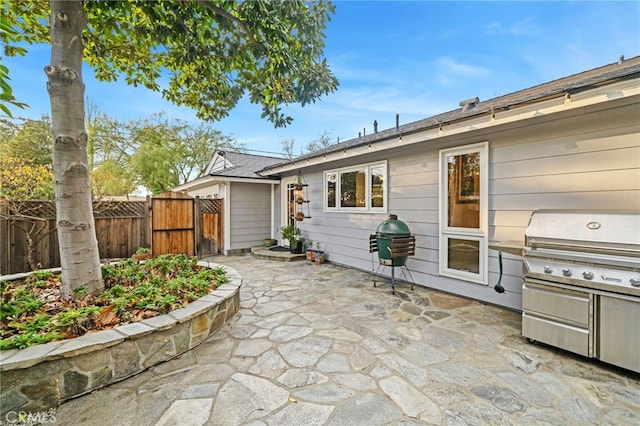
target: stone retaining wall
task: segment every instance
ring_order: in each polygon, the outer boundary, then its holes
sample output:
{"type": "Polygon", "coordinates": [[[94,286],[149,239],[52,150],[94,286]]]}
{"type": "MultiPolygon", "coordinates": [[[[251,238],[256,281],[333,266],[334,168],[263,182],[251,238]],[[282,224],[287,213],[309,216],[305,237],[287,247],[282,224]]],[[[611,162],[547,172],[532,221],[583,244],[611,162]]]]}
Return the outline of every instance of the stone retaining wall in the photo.
{"type": "Polygon", "coordinates": [[[155,365],[173,358],[195,347],[224,325],[239,310],[240,300],[239,292],[242,282],[241,277],[233,268],[199,261],[199,265],[212,268],[222,266],[227,273],[228,281],[206,296],[168,314],[63,341],[57,341],[20,350],[0,351],[0,379],[2,384],[0,414],[1,420],[10,412],[38,412],[52,408],[67,400],[130,377],[155,365]]]}

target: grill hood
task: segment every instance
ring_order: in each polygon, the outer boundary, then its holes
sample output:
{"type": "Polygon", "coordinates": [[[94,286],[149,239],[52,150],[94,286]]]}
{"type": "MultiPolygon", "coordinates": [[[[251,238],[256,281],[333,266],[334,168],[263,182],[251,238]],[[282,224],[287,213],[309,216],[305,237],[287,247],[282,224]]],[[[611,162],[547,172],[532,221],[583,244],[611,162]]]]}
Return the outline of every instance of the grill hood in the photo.
{"type": "Polygon", "coordinates": [[[636,257],[640,258],[640,211],[597,211],[557,210],[538,210],[533,213],[525,233],[525,244],[528,249],[546,249],[604,254],[636,257]]]}

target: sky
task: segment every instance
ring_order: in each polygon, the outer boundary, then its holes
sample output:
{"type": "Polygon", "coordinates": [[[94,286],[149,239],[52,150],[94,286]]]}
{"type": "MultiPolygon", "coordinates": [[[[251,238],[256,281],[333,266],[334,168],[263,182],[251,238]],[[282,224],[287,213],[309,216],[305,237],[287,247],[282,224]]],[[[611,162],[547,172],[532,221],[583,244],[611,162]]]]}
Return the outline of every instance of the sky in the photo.
{"type": "MultiPolygon", "coordinates": [[[[377,121],[379,131],[394,127],[397,113],[401,125],[459,108],[460,101],[478,96],[482,101],[615,62],[623,55],[628,58],[640,55],[640,1],[470,1],[334,1],[336,12],[327,26],[325,56],[340,85],[336,91],[307,106],[290,105],[284,110],[295,119],[287,128],[277,129],[265,119],[260,118],[260,107],[243,100],[221,121],[211,123],[214,128],[244,144],[255,154],[276,155],[283,153],[282,140],[295,139],[294,153],[299,154],[305,145],[326,133],[334,141],[343,141],[373,132],[373,121],[377,121]]],[[[163,99],[159,93],[129,86],[123,81],[108,83],[96,81],[90,68],[84,67],[83,76],[86,86],[85,97],[102,112],[121,120],[132,120],[163,112],[167,116],[198,124],[195,112],[185,107],[178,107],[163,99]]],[[[49,62],[51,48],[47,45],[30,46],[27,57],[4,58],[16,99],[30,105],[26,110],[12,109],[14,116],[37,119],[50,111],[44,68],[49,62]]]]}

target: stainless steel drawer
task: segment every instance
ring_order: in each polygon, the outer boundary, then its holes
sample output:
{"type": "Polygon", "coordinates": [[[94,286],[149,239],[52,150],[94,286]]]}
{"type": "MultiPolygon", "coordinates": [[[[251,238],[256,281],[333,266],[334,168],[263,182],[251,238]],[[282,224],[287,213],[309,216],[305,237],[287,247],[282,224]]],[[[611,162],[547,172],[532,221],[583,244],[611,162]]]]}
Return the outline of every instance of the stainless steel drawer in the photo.
{"type": "Polygon", "coordinates": [[[591,347],[589,330],[539,317],[523,312],[522,317],[522,333],[524,337],[541,342],[585,356],[592,356],[590,349],[591,347]]]}
{"type": "Polygon", "coordinates": [[[589,293],[562,289],[554,287],[525,282],[523,286],[523,296],[522,305],[523,311],[530,313],[538,313],[550,317],[566,321],[574,325],[581,326],[588,328],[591,323],[592,313],[592,297],[589,293]]]}

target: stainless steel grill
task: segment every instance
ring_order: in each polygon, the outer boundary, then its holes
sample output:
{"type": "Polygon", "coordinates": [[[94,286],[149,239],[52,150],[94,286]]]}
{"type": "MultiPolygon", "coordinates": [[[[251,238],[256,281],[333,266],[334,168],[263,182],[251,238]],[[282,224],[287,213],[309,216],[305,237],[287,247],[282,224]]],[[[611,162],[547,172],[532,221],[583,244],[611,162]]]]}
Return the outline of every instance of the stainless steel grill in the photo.
{"type": "Polygon", "coordinates": [[[635,371],[640,372],[640,281],[640,212],[541,210],[533,213],[525,234],[522,332],[529,340],[542,342],[635,371]]]}

